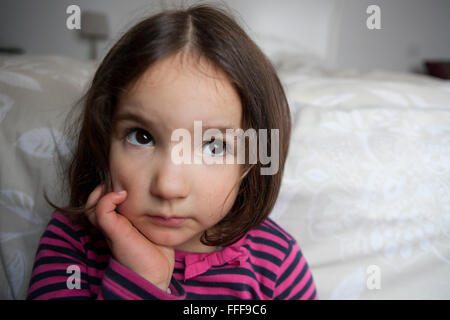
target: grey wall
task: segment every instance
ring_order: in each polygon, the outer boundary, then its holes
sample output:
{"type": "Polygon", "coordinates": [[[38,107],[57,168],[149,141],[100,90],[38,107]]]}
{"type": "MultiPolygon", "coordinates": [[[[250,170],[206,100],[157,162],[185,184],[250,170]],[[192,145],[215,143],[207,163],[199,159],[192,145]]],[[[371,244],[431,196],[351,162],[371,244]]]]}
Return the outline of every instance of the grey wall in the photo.
{"type": "MultiPolygon", "coordinates": [[[[226,5],[234,11],[238,19],[251,36],[258,40],[261,35],[273,35],[294,41],[301,47],[325,59],[336,66],[353,67],[364,70],[379,69],[402,71],[421,70],[422,60],[426,58],[450,59],[450,20],[447,16],[450,11],[450,0],[278,0],[222,0],[226,5]],[[379,5],[381,10],[381,30],[369,30],[366,26],[366,7],[371,4],[379,5]]],[[[142,17],[178,4],[189,4],[197,1],[191,0],[36,0],[0,0],[0,47],[15,46],[25,49],[26,53],[35,54],[57,54],[87,60],[89,51],[88,43],[79,37],[78,31],[66,29],[66,8],[73,3],[77,5],[83,10],[104,11],[109,17],[111,35],[110,39],[98,43],[100,59],[118,38],[124,32],[142,17]]]]}
{"type": "Polygon", "coordinates": [[[403,71],[422,71],[421,63],[423,59],[443,59],[450,60],[450,0],[356,0],[349,0],[341,9],[340,25],[336,30],[335,37],[336,45],[331,47],[336,50],[334,54],[334,61],[343,66],[352,66],[366,70],[374,68],[403,71]],[[368,14],[362,15],[369,4],[378,4],[381,10],[381,30],[370,30],[364,26],[368,14]]]}

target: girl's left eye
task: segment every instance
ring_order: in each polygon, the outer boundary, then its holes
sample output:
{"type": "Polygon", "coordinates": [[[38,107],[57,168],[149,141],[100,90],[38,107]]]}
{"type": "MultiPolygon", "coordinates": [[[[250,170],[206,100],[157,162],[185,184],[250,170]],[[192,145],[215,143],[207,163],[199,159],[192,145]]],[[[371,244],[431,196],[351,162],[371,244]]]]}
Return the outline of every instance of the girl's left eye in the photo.
{"type": "Polygon", "coordinates": [[[217,139],[212,139],[204,144],[204,150],[208,152],[210,154],[208,155],[217,156],[223,156],[227,151],[227,145],[224,141],[217,139]]]}
{"type": "Polygon", "coordinates": [[[134,145],[141,146],[143,145],[148,146],[152,146],[154,145],[154,141],[152,136],[146,131],[142,129],[134,128],[127,130],[127,134],[126,135],[127,141],[134,145]]]}

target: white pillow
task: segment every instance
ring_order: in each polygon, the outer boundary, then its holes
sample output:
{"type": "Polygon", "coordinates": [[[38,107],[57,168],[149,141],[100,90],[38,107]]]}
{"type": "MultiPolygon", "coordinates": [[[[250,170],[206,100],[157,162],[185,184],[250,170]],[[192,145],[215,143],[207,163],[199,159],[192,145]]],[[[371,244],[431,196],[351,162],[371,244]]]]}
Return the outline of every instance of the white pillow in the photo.
{"type": "Polygon", "coordinates": [[[279,71],[297,69],[298,67],[311,66],[322,66],[327,64],[325,60],[315,53],[294,40],[274,35],[266,34],[261,34],[255,33],[251,37],[274,65],[275,68],[279,71]]]}
{"type": "Polygon", "coordinates": [[[64,134],[64,123],[66,115],[76,100],[80,98],[94,69],[93,63],[77,61],[73,59],[55,56],[0,56],[0,240],[0,299],[24,299],[28,288],[28,284],[39,240],[53,210],[45,201],[42,195],[45,186],[51,200],[61,205],[66,204],[67,196],[60,191],[64,188],[58,176],[60,169],[59,161],[66,159],[73,144],[64,134]]]}

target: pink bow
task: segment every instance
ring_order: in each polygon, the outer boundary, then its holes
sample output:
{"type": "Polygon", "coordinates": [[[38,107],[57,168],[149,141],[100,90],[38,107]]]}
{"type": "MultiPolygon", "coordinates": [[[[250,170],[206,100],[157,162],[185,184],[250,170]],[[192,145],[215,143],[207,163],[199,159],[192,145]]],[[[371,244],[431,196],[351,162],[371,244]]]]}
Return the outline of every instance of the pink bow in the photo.
{"type": "Polygon", "coordinates": [[[211,253],[185,255],[185,269],[184,276],[185,280],[192,278],[205,272],[212,266],[217,266],[222,265],[226,263],[239,265],[247,260],[248,255],[248,251],[243,247],[237,247],[230,246],[218,251],[211,253]]]}

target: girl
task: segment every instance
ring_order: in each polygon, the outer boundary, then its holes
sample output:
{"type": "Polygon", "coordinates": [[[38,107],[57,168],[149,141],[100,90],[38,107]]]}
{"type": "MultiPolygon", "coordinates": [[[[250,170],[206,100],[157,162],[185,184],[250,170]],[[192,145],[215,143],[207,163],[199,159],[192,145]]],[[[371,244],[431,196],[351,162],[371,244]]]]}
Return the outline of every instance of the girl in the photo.
{"type": "MultiPolygon", "coordinates": [[[[56,210],[41,239],[37,253],[28,291],[28,299],[78,298],[83,299],[317,299],[316,290],[310,270],[295,240],[268,217],[278,196],[290,137],[290,113],[285,95],[274,68],[257,46],[225,11],[205,5],[197,5],[184,10],[170,10],[143,20],[126,33],[114,46],[101,63],[86,94],[76,150],[68,170],[70,186],[70,202],[68,207],[58,207],[47,200],[56,210]],[[192,131],[194,121],[201,121],[204,128],[231,129],[279,129],[279,169],[274,175],[260,175],[261,161],[251,164],[226,163],[222,164],[175,164],[172,158],[172,134],[178,127],[192,131]]],[[[193,147],[193,156],[216,158],[235,155],[232,138],[225,134],[223,139],[211,139],[193,147]]]]}

